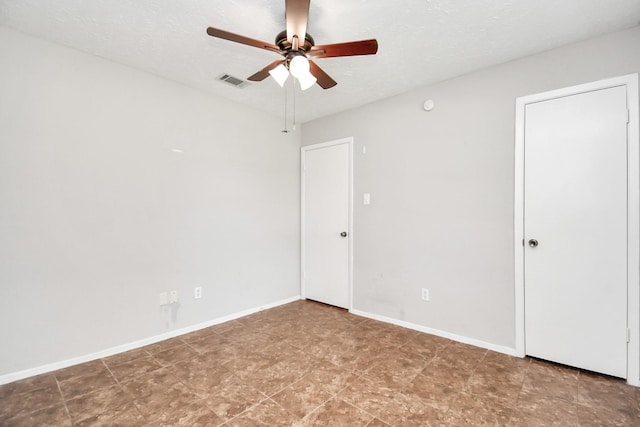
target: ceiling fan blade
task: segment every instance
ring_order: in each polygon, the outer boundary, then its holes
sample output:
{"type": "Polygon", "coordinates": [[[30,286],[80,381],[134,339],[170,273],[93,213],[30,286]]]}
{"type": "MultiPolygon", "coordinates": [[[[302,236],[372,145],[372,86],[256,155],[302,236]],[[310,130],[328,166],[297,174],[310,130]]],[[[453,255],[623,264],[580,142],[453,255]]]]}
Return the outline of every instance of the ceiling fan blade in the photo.
{"type": "Polygon", "coordinates": [[[298,36],[298,45],[303,46],[305,42],[306,32],[308,20],[310,0],[286,0],[285,13],[287,39],[294,46],[293,50],[297,50],[297,46],[294,42],[293,37],[298,36]]]}
{"type": "Polygon", "coordinates": [[[310,72],[317,80],[317,84],[324,89],[328,89],[338,84],[335,80],[334,80],[316,64],[313,61],[309,61],[310,68],[310,72]]]}
{"type": "Polygon", "coordinates": [[[212,27],[207,27],[207,34],[211,36],[255,47],[263,49],[277,52],[282,54],[281,50],[277,46],[273,44],[253,39],[233,33],[220,29],[212,27]]]}
{"type": "Polygon", "coordinates": [[[270,71],[275,68],[279,65],[284,63],[286,61],[284,60],[276,60],[261,70],[257,72],[248,78],[247,80],[254,81],[261,81],[270,76],[269,71],[270,71]]]}
{"type": "Polygon", "coordinates": [[[322,45],[317,45],[312,47],[309,52],[308,55],[314,58],[323,58],[349,56],[377,54],[378,44],[376,39],[368,39],[359,41],[322,45]]]}

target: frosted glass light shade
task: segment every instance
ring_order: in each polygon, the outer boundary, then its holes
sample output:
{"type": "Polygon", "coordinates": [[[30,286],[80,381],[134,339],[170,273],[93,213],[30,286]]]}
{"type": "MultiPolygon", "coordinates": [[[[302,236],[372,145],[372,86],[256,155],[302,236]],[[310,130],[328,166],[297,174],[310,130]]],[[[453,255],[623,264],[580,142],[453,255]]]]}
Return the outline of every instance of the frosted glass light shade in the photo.
{"type": "Polygon", "coordinates": [[[287,79],[289,75],[289,72],[283,64],[281,64],[269,71],[269,73],[282,88],[287,79]]]}
{"type": "Polygon", "coordinates": [[[298,55],[291,59],[289,66],[289,70],[294,77],[299,78],[305,74],[309,74],[309,62],[305,56],[301,55],[298,55]]]}
{"type": "Polygon", "coordinates": [[[297,78],[303,91],[311,87],[317,80],[313,75],[308,72],[297,78]]]}

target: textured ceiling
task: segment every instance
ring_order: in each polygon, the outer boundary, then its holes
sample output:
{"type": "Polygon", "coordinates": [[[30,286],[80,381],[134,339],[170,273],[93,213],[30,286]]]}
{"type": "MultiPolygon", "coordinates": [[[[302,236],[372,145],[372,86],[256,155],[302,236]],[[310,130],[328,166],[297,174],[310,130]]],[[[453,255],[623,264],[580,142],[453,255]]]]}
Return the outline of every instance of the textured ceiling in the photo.
{"type": "MultiPolygon", "coordinates": [[[[325,91],[316,85],[304,92],[296,91],[296,115],[299,123],[351,108],[475,70],[594,36],[636,26],[640,21],[640,0],[311,0],[308,31],[319,45],[377,37],[380,46],[377,56],[317,59],[318,64],[339,83],[336,87],[325,91]]],[[[227,73],[243,79],[278,58],[277,54],[209,37],[205,28],[212,26],[272,43],[277,33],[284,29],[284,0],[55,0],[0,0],[0,24],[136,68],[281,116],[284,112],[285,91],[270,79],[239,89],[217,81],[217,76],[227,73]]]]}

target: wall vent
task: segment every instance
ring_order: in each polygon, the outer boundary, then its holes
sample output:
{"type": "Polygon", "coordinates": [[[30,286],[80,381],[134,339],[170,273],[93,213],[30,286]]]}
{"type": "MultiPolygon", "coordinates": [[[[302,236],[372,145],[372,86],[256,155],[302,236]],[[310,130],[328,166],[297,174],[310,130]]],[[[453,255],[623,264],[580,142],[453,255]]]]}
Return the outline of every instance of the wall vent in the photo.
{"type": "Polygon", "coordinates": [[[244,81],[243,80],[225,73],[219,76],[218,75],[218,80],[229,84],[234,86],[238,88],[242,88],[248,85],[248,82],[244,81]]]}

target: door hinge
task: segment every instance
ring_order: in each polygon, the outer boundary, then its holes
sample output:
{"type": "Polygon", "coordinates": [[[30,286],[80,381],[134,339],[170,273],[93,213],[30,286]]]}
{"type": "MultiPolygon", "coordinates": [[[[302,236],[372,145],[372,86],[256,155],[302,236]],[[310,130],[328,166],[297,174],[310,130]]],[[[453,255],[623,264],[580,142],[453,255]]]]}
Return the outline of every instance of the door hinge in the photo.
{"type": "Polygon", "coordinates": [[[626,330],[626,342],[629,343],[630,341],[630,330],[628,327],[626,330]]]}
{"type": "Polygon", "coordinates": [[[626,120],[627,125],[628,124],[630,123],[630,111],[628,108],[626,111],[627,115],[626,120]]]}

